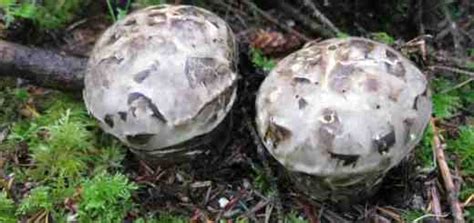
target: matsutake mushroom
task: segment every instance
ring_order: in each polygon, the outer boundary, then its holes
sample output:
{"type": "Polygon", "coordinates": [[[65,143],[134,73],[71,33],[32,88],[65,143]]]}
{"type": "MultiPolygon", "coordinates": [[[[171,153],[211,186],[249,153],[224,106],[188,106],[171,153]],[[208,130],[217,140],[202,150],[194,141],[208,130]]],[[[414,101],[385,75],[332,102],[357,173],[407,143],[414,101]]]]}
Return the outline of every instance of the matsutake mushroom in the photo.
{"type": "Polygon", "coordinates": [[[234,34],[225,21],[209,11],[193,6],[160,5],[144,8],[132,13],[108,28],[95,45],[90,57],[85,78],[84,100],[88,110],[99,122],[104,131],[113,135],[130,147],[132,151],[142,157],[161,163],[173,163],[195,157],[200,154],[207,154],[225,141],[229,127],[229,113],[236,97],[237,81],[237,50],[234,34]]]}
{"type": "Polygon", "coordinates": [[[287,169],[296,187],[316,199],[347,204],[366,198],[375,192],[385,173],[405,158],[420,140],[429,120],[432,108],[426,79],[422,72],[409,60],[388,46],[368,39],[355,38],[331,39],[321,42],[312,42],[281,60],[264,81],[259,90],[256,103],[257,116],[256,121],[258,132],[269,153],[287,169]]]}

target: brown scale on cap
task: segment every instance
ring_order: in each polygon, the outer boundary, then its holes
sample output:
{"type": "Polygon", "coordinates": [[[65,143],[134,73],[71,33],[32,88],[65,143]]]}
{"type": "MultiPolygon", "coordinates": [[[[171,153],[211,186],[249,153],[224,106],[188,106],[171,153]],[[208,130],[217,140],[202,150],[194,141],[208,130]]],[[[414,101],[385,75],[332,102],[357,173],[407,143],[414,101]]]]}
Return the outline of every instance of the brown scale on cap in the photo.
{"type": "Polygon", "coordinates": [[[288,139],[291,135],[291,131],[284,127],[275,123],[272,121],[270,121],[264,137],[264,141],[271,142],[273,150],[274,149],[276,149],[280,142],[281,142],[288,139]]]}

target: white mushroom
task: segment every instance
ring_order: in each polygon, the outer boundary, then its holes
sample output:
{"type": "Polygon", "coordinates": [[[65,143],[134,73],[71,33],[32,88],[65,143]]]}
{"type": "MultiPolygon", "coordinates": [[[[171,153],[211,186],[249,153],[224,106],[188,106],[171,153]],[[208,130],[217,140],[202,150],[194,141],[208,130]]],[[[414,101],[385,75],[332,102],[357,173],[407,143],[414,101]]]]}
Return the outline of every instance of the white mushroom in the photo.
{"type": "Polygon", "coordinates": [[[233,33],[225,21],[209,11],[193,6],[181,6],[162,5],[145,8],[134,12],[107,29],[96,44],[91,54],[85,79],[84,99],[88,110],[100,123],[103,130],[115,136],[137,153],[145,157],[168,161],[185,157],[190,157],[207,152],[200,145],[209,141],[207,136],[223,125],[236,97],[237,79],[236,62],[237,49],[233,33]]]}
{"type": "Polygon", "coordinates": [[[399,53],[384,44],[361,38],[343,38],[311,43],[280,61],[264,81],[258,93],[256,104],[258,132],[269,153],[281,163],[295,179],[296,186],[316,199],[337,201],[351,201],[367,197],[389,169],[398,164],[418,143],[429,120],[431,112],[431,100],[428,94],[426,78],[415,65],[399,53]]]}

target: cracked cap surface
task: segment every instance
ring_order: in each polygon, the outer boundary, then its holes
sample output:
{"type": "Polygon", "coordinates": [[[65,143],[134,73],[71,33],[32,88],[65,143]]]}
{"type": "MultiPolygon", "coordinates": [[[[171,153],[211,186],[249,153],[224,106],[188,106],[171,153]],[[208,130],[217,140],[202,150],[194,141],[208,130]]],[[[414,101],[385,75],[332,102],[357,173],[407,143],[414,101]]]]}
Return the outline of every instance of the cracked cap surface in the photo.
{"type": "Polygon", "coordinates": [[[159,149],[177,144],[212,131],[225,117],[231,108],[236,96],[236,84],[237,80],[236,61],[237,50],[233,33],[225,21],[209,11],[193,6],[182,6],[160,5],[141,9],[130,14],[107,29],[96,44],[90,58],[85,79],[84,100],[89,111],[100,123],[102,128],[113,135],[132,148],[140,150],[156,150],[156,154],[169,153],[174,151],[160,151],[159,149]]]}
{"type": "Polygon", "coordinates": [[[431,114],[431,101],[427,87],[427,80],[420,70],[410,61],[389,46],[368,39],[352,37],[343,39],[331,39],[321,42],[312,42],[281,60],[264,81],[259,90],[256,103],[257,116],[256,121],[259,134],[268,151],[289,170],[321,176],[338,177],[362,173],[383,172],[396,165],[411,151],[421,138],[431,114]]]}

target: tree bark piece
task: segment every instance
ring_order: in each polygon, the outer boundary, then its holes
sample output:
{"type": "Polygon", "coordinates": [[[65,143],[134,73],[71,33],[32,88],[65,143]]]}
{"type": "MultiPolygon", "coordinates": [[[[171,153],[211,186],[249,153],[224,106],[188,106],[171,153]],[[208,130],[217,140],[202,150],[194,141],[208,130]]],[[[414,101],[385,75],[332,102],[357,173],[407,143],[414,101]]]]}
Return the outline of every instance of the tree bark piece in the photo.
{"type": "Polygon", "coordinates": [[[0,77],[5,76],[13,76],[23,78],[31,81],[35,84],[42,86],[71,91],[80,91],[83,87],[83,79],[87,62],[87,58],[82,58],[70,56],[62,55],[56,52],[42,49],[29,47],[5,41],[0,40],[0,77]]]}

